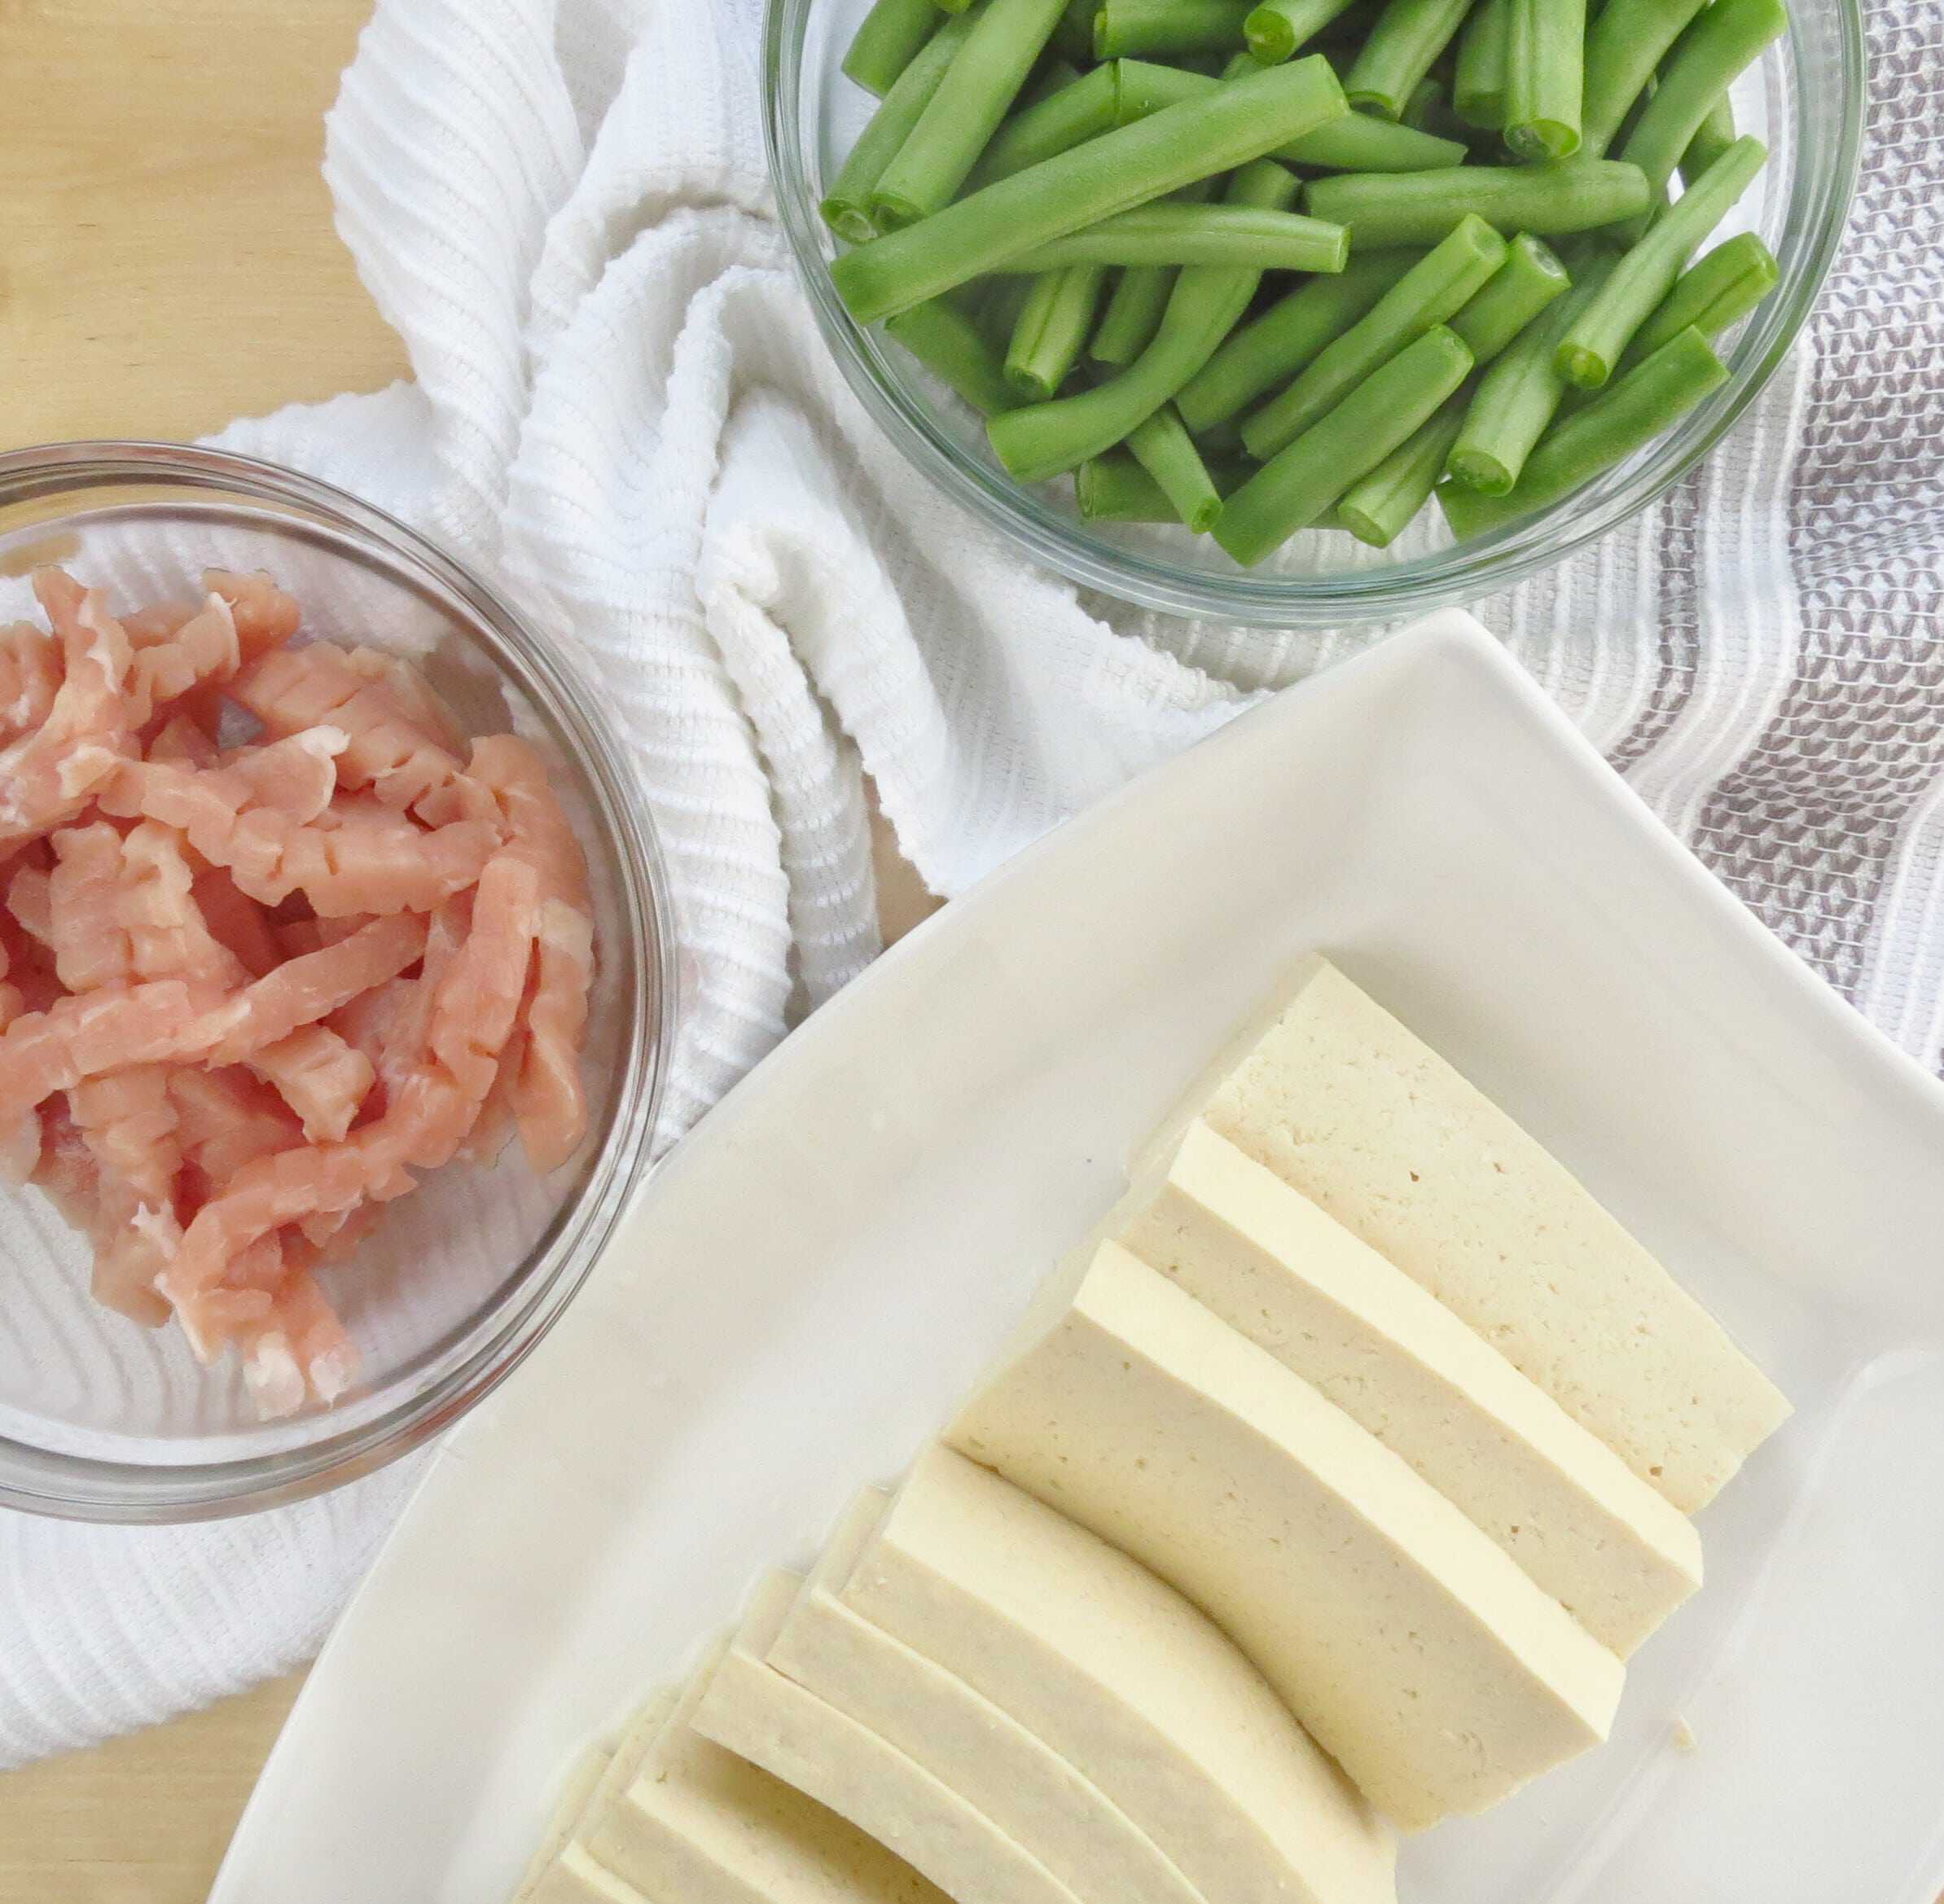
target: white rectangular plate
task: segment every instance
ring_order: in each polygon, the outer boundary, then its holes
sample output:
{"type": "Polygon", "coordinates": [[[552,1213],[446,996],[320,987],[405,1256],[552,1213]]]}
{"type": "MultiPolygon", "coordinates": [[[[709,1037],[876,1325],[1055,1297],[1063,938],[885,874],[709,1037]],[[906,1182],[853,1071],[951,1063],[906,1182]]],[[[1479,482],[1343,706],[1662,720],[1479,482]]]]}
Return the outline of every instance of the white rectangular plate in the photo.
{"type": "Polygon", "coordinates": [[[1762,1899],[1763,1904],[1931,1904],[1944,1845],[1944,1091],[1812,978],[1669,837],[1474,621],[1446,613],[1277,700],[1062,828],[928,923],[788,1040],[652,1176],[612,1253],[529,1367],[453,1436],[313,1674],[240,1827],[212,1904],[494,1904],[512,1884],[570,1757],[727,1621],[760,1568],[806,1557],[853,1488],[893,1477],[954,1406],[1046,1268],[1111,1202],[1134,1151],[1227,1032],[1304,950],[1322,947],[1559,1152],[1722,1318],[1796,1401],[1797,1415],[1703,1519],[1709,1585],[1637,1657],[1613,1742],[1488,1815],[1413,1840],[1402,1861],[1406,1904],[1762,1899]]]}

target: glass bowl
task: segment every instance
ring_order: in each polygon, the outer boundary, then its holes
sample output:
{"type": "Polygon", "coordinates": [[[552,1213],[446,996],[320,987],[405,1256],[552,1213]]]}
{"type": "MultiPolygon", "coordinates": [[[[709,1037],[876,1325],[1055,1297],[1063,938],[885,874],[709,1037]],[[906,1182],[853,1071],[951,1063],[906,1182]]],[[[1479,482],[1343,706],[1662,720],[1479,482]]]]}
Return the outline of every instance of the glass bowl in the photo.
{"type": "Polygon", "coordinates": [[[108,442],[63,445],[0,455],[0,621],[33,612],[26,574],[37,564],[55,561],[123,607],[197,594],[204,565],[269,571],[303,606],[305,631],[373,645],[416,661],[471,735],[516,730],[541,750],[588,858],[598,960],[585,1057],[590,1128],[577,1155],[549,1176],[533,1173],[515,1142],[491,1165],[449,1164],[393,1204],[349,1260],[320,1273],[362,1356],[362,1383],[332,1406],[267,1423],[257,1418],[233,1357],[203,1368],[174,1325],[151,1331],[96,1305],[87,1293],[88,1249],[35,1189],[0,1189],[0,1505],[99,1520],[181,1521],[256,1509],[339,1485],[417,1446],[481,1399],[538,1343],[588,1274],[645,1164],[671,1042],[673,932],[662,864],[619,748],[589,692],[546,638],[448,555],[381,511],[326,485],[263,463],[178,445],[108,442]]]}
{"type": "Polygon", "coordinates": [[[1016,485],[994,457],[980,419],[905,353],[851,319],[829,279],[838,243],[818,213],[820,193],[875,103],[841,74],[839,64],[869,0],[769,0],[765,39],[765,125],[771,176],[781,215],[821,332],[852,389],[902,453],[948,495],[1012,539],[1025,555],[1104,594],[1149,608],[1268,626],[1301,627],[1395,616],[1490,594],[1603,536],[1651,502],[1709,453],[1775,370],[1811,309],[1842,230],[1857,175],[1867,65],[1858,0],[1796,0],[1789,34],[1737,81],[1733,95],[1738,126],[1768,143],[1769,163],[1718,235],[1753,228],[1765,238],[1779,261],[1779,284],[1720,349],[1730,371],[1727,381],[1662,437],[1558,505],[1459,546],[1452,542],[1434,503],[1387,550],[1372,550],[1340,530],[1304,532],[1258,569],[1241,569],[1209,537],[1174,527],[1085,523],[1077,515],[1069,482],[1016,485]]]}

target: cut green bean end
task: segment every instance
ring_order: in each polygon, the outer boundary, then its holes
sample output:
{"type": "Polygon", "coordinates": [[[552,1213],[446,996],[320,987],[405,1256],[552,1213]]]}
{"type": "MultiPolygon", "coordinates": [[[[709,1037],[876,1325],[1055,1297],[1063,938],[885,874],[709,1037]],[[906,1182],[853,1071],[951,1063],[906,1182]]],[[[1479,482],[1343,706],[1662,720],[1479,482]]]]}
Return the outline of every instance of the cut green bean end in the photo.
{"type": "Polygon", "coordinates": [[[1583,346],[1562,343],[1555,356],[1556,371],[1568,383],[1581,389],[1598,389],[1609,379],[1613,366],[1604,355],[1583,346]]]}
{"type": "Polygon", "coordinates": [[[1353,90],[1346,89],[1345,98],[1350,109],[1392,123],[1401,123],[1407,100],[1396,94],[1363,89],[1353,90]]]}
{"type": "Polygon", "coordinates": [[[851,244],[863,244],[880,235],[864,208],[853,201],[826,198],[819,207],[825,222],[838,236],[851,244]]]}
{"type": "Polygon", "coordinates": [[[1582,141],[1579,126],[1559,121],[1542,119],[1504,127],[1503,137],[1507,146],[1520,158],[1536,161],[1557,160],[1572,157],[1578,150],[1582,141]]]}
{"type": "Polygon", "coordinates": [[[1464,488],[1483,494],[1496,496],[1509,493],[1516,480],[1515,475],[1499,458],[1477,450],[1459,449],[1453,451],[1446,465],[1447,476],[1464,488]]]}
{"type": "Polygon", "coordinates": [[[1288,20],[1277,10],[1266,7],[1256,9],[1244,18],[1243,30],[1248,51],[1257,63],[1266,65],[1280,64],[1293,56],[1297,44],[1294,32],[1288,20]]]}

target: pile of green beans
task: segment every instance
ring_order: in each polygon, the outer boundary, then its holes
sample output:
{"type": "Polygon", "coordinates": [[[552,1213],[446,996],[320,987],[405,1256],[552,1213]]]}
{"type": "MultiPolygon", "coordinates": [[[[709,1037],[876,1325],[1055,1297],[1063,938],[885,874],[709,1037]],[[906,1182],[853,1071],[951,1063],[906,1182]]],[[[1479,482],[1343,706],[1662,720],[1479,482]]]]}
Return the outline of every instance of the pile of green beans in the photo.
{"type": "Polygon", "coordinates": [[[1760,141],[1736,135],[1728,88],[1787,25],[1784,0],[874,0],[842,69],[878,103],[826,190],[823,215],[844,244],[832,279],[854,318],[883,329],[984,419],[999,464],[1021,484],[1070,477],[1086,520],[1182,524],[1252,566],[1306,528],[1329,524],[1384,546],[1435,498],[1455,535],[1475,535],[1556,502],[1670,427],[1727,375],[1713,344],[1775,286],[1776,261],[1751,233],[1704,248],[1766,160],[1760,141]]]}

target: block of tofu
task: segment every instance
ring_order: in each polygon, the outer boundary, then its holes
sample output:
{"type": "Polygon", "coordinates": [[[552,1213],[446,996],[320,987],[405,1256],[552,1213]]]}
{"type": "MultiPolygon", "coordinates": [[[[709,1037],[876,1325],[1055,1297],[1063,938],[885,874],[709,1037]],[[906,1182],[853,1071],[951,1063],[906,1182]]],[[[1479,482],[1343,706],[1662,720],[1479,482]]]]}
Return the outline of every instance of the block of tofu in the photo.
{"type": "MultiPolygon", "coordinates": [[[[545,1872],[569,1841],[612,1755],[613,1748],[603,1743],[588,1748],[576,1760],[556,1799],[538,1846],[512,1897],[511,1904],[529,1904],[545,1872]]],[[[663,1697],[652,1703],[665,1712],[671,1703],[663,1697]]]]}
{"type": "Polygon", "coordinates": [[[1395,1837],[1231,1642],[1201,1612],[1139,1563],[986,1469],[936,1444],[920,1455],[841,1589],[845,1601],[976,1687],[1082,1771],[1163,1849],[1212,1904],[1395,1904],[1395,1837]]]}
{"type": "Polygon", "coordinates": [[[656,1904],[598,1862],[579,1845],[569,1842],[544,1870],[533,1894],[536,1904],[656,1904]]]}
{"type": "Polygon", "coordinates": [[[1118,1240],[1348,1413],[1461,1510],[1604,1644],[1624,1657],[1701,1583],[1701,1551],[1696,1529],[1672,1505],[1434,1297],[1283,1180],[1197,1121],[1189,1126],[1163,1178],[1134,1191],[1118,1240]]]}
{"type": "Polygon", "coordinates": [[[779,1573],[764,1581],[693,1716],[695,1729],[848,1819],[911,1865],[959,1904],[1077,1904],[1072,1892],[975,1808],[903,1753],[781,1673],[766,1661],[802,1582],[798,1577],[779,1573]]]}
{"type": "Polygon", "coordinates": [[[1702,1507],[1789,1412],[1787,1400],[1665,1269],[1544,1149],[1452,1068],[1327,962],[1316,958],[1301,967],[1289,988],[1232,1043],[1196,1101],[1212,1129],[1292,1184],[1435,1296],[1684,1513],[1702,1507]]]}
{"type": "Polygon", "coordinates": [[[1624,1676],[1622,1665],[1442,1495],[1336,1406],[1144,1262],[1112,1241],[1102,1244],[1064,1308],[1029,1318],[1025,1340],[981,1386],[946,1432],[950,1443],[1112,1542],[1170,1581],[1227,1630],[1372,1802],[1406,1830],[1481,1810],[1607,1735],[1624,1676]]]}
{"type": "Polygon", "coordinates": [[[876,1840],[793,1788],[699,1734],[689,1722],[719,1665],[726,1644],[717,1648],[691,1681],[629,1786],[585,1835],[582,1851],[653,1904],[946,1904],[941,1893],[876,1840]]]}
{"type": "Polygon", "coordinates": [[[887,1498],[874,1489],[858,1497],[800,1594],[768,1656],[770,1664],[911,1757],[1038,1861],[1086,1904],[1204,1904],[1200,1894],[1158,1847],[1069,1761],[961,1678],[880,1627],[837,1597],[884,1515],[887,1498]]]}

